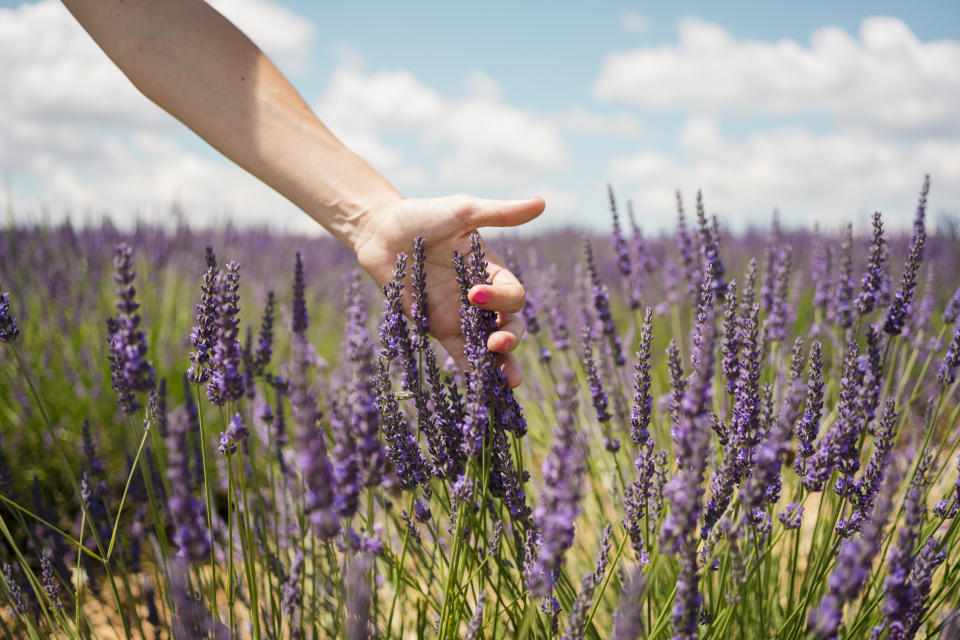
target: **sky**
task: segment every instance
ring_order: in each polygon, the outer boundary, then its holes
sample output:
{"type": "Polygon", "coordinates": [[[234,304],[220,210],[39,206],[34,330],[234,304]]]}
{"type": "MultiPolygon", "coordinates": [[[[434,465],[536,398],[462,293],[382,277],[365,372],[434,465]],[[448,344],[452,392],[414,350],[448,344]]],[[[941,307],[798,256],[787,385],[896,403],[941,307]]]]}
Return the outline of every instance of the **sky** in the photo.
{"type": "MultiPolygon", "coordinates": [[[[329,128],[407,196],[425,197],[465,192],[489,198],[544,196],[548,210],[531,227],[543,230],[571,225],[608,228],[606,184],[612,185],[620,202],[631,201],[642,228],[653,233],[673,226],[677,189],[690,206],[700,188],[707,210],[732,229],[767,224],[776,209],[783,225],[835,227],[850,220],[865,230],[871,211],[880,210],[891,229],[908,227],[924,173],[932,175],[929,209],[934,219],[960,211],[960,2],[938,2],[668,3],[498,2],[340,3],[216,0],[211,3],[253,39],[277,64],[329,128]]],[[[97,223],[106,216],[122,227],[138,219],[171,224],[177,208],[196,226],[268,225],[279,230],[312,233],[319,227],[283,198],[235,166],[136,91],[58,1],[0,2],[0,195],[14,221],[97,223]]]]}

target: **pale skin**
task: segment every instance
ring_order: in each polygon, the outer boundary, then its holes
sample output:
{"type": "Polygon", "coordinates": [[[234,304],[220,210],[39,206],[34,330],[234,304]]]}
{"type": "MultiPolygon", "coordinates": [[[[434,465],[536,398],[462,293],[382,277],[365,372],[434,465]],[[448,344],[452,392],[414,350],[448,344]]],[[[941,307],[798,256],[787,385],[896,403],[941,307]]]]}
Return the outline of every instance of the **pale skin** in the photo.
{"type": "MultiPolygon", "coordinates": [[[[424,199],[406,198],[330,132],[272,62],[240,30],[202,0],[64,0],[64,4],[108,56],[143,94],[171,114],[219,151],[291,201],[357,254],[359,264],[381,286],[391,278],[398,252],[411,253],[415,236],[424,237],[430,332],[466,371],[459,315],[460,294],[451,261],[454,250],[466,256],[470,251],[469,235],[478,228],[517,226],[533,219],[545,210],[542,198],[519,200],[489,200],[463,195],[424,199]]],[[[513,353],[525,331],[517,313],[525,301],[524,289],[499,256],[484,244],[490,275],[488,284],[473,286],[468,297],[473,304],[498,313],[499,329],[489,336],[488,347],[496,356],[510,387],[519,386],[523,376],[513,353]]]]}

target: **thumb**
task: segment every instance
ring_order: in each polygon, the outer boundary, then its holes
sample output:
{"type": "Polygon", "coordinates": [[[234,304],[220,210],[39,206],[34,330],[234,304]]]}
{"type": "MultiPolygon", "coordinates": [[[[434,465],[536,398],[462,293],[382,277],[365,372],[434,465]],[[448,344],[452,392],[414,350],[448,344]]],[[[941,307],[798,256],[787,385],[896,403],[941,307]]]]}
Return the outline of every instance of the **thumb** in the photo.
{"type": "Polygon", "coordinates": [[[544,211],[545,205],[543,198],[537,197],[523,200],[508,200],[474,199],[471,205],[471,221],[474,227],[508,227],[521,225],[534,219],[544,211]]]}

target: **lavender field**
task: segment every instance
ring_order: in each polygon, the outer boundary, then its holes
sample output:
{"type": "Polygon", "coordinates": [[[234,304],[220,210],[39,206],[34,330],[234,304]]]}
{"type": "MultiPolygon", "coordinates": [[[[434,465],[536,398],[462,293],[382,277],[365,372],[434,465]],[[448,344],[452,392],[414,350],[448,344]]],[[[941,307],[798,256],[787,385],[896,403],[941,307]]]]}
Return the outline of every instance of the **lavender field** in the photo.
{"type": "Polygon", "coordinates": [[[527,287],[526,338],[516,352],[526,371],[522,387],[508,390],[485,344],[498,319],[466,301],[466,290],[488,278],[481,250],[453,257],[463,295],[460,313],[471,371],[465,375],[428,335],[421,246],[413,241],[385,292],[379,292],[338,242],[231,229],[217,231],[13,226],[0,232],[0,637],[7,638],[840,638],[960,638],[960,436],[956,370],[960,365],[960,240],[934,231],[926,213],[927,180],[914,213],[910,230],[889,234],[880,213],[838,231],[770,229],[732,235],[698,195],[679,199],[675,234],[644,236],[642,215],[610,194],[611,234],[565,232],[487,238],[527,287]]]}

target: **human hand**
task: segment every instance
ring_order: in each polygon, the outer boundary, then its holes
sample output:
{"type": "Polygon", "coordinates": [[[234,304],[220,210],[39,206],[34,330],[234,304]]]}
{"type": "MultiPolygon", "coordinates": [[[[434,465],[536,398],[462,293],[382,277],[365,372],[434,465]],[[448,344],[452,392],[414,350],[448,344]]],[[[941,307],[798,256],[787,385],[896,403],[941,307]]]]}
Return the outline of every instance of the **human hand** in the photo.
{"type": "MultiPolygon", "coordinates": [[[[437,198],[393,200],[367,214],[358,226],[355,248],[361,266],[381,286],[391,280],[398,252],[412,253],[414,238],[419,235],[424,239],[427,294],[430,334],[440,342],[462,370],[469,369],[464,353],[465,340],[461,330],[459,313],[460,291],[452,261],[454,250],[467,257],[471,253],[470,234],[481,227],[504,227],[521,225],[537,217],[546,208],[543,199],[511,200],[486,200],[464,195],[437,198]]],[[[472,286],[467,299],[481,308],[497,312],[499,329],[489,335],[487,349],[498,354],[496,360],[512,389],[522,382],[522,372],[513,353],[524,333],[523,320],[516,314],[525,303],[525,292],[518,280],[506,267],[503,259],[481,241],[489,273],[489,284],[472,286]]],[[[405,296],[405,307],[409,312],[409,296],[405,296]]]]}

